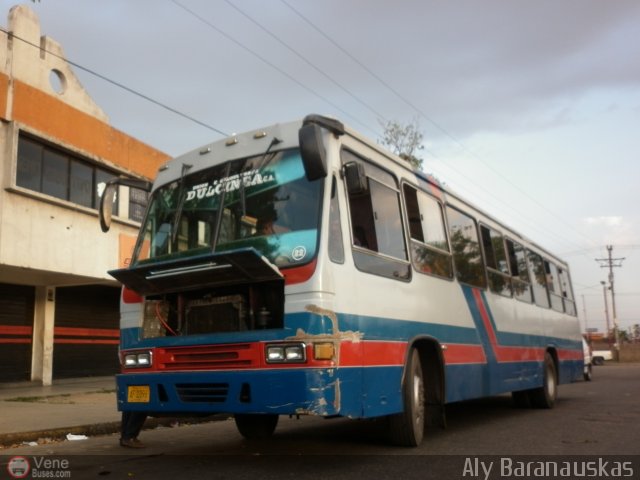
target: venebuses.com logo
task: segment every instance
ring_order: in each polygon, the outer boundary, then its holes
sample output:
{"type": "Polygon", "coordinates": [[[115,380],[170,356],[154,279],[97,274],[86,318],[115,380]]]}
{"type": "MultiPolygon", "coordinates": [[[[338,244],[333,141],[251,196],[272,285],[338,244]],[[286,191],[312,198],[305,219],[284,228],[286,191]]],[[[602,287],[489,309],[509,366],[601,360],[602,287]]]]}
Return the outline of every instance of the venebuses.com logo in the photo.
{"type": "Polygon", "coordinates": [[[7,464],[7,471],[10,477],[15,479],[34,478],[71,478],[70,463],[68,459],[52,458],[43,456],[33,457],[29,459],[23,456],[15,456],[10,458],[7,464]]]}
{"type": "Polygon", "coordinates": [[[7,465],[7,470],[9,474],[12,478],[19,478],[17,479],[25,478],[29,473],[31,468],[28,459],[24,457],[20,456],[13,456],[9,461],[7,465]]]}

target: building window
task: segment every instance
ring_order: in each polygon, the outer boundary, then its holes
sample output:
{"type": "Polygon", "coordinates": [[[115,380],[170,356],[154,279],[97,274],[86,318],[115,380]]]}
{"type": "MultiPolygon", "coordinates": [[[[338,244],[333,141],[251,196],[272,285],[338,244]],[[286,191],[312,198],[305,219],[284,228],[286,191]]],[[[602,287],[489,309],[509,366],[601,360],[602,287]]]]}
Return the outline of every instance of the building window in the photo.
{"type": "Polygon", "coordinates": [[[144,216],[148,202],[148,192],[143,190],[130,187],[129,190],[129,219],[139,222],[143,221],[144,216]]]}
{"type": "Polygon", "coordinates": [[[77,160],[71,160],[70,167],[70,180],[69,184],[70,188],[69,195],[69,200],[75,203],[89,208],[93,208],[93,188],[94,174],[93,169],[91,166],[77,160]]]}
{"type": "MultiPolygon", "coordinates": [[[[87,208],[98,209],[101,195],[107,181],[118,175],[116,172],[101,168],[91,163],[29,137],[19,136],[16,181],[17,186],[77,204],[87,208]]],[[[131,188],[129,192],[129,198],[128,219],[140,222],[144,214],[148,199],[147,192],[131,188]]],[[[118,202],[115,202],[113,213],[118,216],[118,202]]]]}

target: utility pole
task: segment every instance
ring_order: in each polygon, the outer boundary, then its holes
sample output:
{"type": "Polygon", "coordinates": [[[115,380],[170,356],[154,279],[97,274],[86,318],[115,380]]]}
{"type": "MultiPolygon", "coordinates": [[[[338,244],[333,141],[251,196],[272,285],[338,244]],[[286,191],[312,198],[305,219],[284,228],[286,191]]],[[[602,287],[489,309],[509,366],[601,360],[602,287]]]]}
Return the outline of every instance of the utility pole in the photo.
{"type": "Polygon", "coordinates": [[[608,303],[606,282],[601,280],[601,283],[603,287],[603,291],[605,311],[606,327],[607,337],[607,341],[609,345],[609,349],[611,350],[611,347],[610,324],[609,314],[608,303]]]}
{"type": "Polygon", "coordinates": [[[614,277],[613,270],[614,267],[622,267],[622,262],[626,257],[618,258],[612,258],[613,245],[607,245],[608,257],[603,259],[596,259],[600,264],[601,268],[609,268],[609,289],[611,290],[612,306],[613,321],[615,333],[615,347],[617,355],[617,360],[619,361],[620,340],[615,301],[614,277]]]}

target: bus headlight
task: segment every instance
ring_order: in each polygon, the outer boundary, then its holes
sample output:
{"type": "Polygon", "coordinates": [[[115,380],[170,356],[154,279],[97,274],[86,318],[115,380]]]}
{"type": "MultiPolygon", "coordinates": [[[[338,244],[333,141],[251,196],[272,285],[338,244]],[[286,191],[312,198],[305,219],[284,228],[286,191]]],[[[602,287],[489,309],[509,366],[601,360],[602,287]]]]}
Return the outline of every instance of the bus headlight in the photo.
{"type": "Polygon", "coordinates": [[[294,344],[267,344],[265,351],[266,363],[304,363],[306,360],[306,345],[303,343],[296,343],[294,344]]]}
{"type": "Polygon", "coordinates": [[[123,358],[123,366],[126,368],[131,368],[150,367],[152,363],[152,355],[150,351],[145,351],[143,352],[138,352],[126,353],[123,358]]]}

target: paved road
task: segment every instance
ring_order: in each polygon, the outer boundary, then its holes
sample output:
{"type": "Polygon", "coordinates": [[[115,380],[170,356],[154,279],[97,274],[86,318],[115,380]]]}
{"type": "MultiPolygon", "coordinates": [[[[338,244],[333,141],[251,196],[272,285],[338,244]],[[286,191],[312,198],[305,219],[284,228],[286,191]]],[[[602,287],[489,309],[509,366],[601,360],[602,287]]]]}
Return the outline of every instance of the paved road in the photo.
{"type": "MultiPolygon", "coordinates": [[[[448,429],[430,431],[423,444],[417,449],[394,448],[386,443],[382,421],[325,420],[309,417],[298,419],[281,418],[276,434],[269,441],[247,442],[237,433],[233,420],[142,432],[142,438],[149,448],[137,451],[125,451],[117,446],[117,436],[97,437],[82,441],[0,450],[3,464],[12,456],[23,455],[29,458],[50,455],[71,460],[72,478],[95,478],[100,475],[116,478],[196,478],[207,475],[211,478],[249,478],[258,474],[263,478],[277,478],[285,468],[294,465],[321,477],[352,478],[375,470],[380,478],[396,478],[400,475],[410,478],[447,478],[442,469],[454,469],[450,473],[461,479],[465,457],[481,455],[506,456],[529,455],[636,455],[640,453],[640,364],[614,365],[595,367],[594,381],[561,386],[557,404],[553,410],[532,410],[514,408],[509,395],[451,405],[447,407],[448,429]],[[436,468],[438,462],[445,462],[437,476],[431,476],[426,465],[436,468]],[[456,460],[448,463],[441,455],[457,455],[456,460]]],[[[640,477],[640,465],[635,477],[640,477]]]]}

